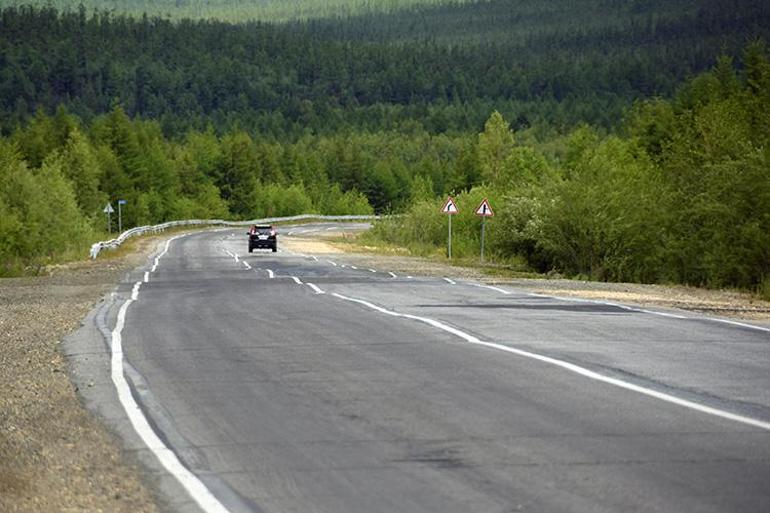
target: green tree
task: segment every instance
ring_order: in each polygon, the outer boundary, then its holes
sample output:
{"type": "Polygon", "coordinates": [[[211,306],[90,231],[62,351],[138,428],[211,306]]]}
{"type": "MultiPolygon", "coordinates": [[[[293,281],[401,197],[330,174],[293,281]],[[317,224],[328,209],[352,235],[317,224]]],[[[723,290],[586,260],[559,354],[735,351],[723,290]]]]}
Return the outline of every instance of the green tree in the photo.
{"type": "Polygon", "coordinates": [[[508,124],[498,111],[494,111],[484,125],[484,131],[478,135],[478,155],[479,165],[483,179],[488,183],[495,184],[502,182],[506,177],[506,161],[513,148],[514,138],[508,124]]]}
{"type": "Polygon", "coordinates": [[[72,184],[76,195],[78,206],[85,216],[93,218],[100,216],[101,210],[108,200],[107,195],[99,189],[103,173],[97,156],[91,145],[84,135],[79,130],[75,129],[70,133],[66,146],[51,154],[46,158],[55,160],[72,184]]]}

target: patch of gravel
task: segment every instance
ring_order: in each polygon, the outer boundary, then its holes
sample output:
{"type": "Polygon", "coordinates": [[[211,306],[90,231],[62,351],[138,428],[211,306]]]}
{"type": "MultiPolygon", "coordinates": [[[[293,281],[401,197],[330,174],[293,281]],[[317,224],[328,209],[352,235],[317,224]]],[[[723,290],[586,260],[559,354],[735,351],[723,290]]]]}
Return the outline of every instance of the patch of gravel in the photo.
{"type": "Polygon", "coordinates": [[[733,290],[712,290],[693,287],[599,282],[559,279],[511,279],[491,276],[478,267],[451,265],[445,262],[397,254],[388,255],[372,252],[350,243],[340,242],[343,238],[355,240],[355,232],[329,232],[320,233],[322,240],[297,237],[285,237],[283,244],[292,251],[334,255],[336,259],[343,260],[359,267],[380,269],[402,275],[446,277],[473,280],[489,284],[497,284],[545,295],[577,297],[587,299],[615,302],[643,307],[670,308],[697,312],[711,316],[757,321],[764,323],[770,322],[770,302],[762,300],[751,294],[733,290]]]}
{"type": "Polygon", "coordinates": [[[160,238],[148,238],[135,241],[136,250],[123,257],[84,262],[52,268],[47,276],[0,280],[0,424],[0,512],[157,512],[158,508],[148,485],[143,482],[138,465],[132,456],[123,451],[118,440],[85,409],[68,375],[67,364],[59,349],[60,341],[75,329],[99,300],[115,286],[126,271],[135,267],[155,248],[160,238]]]}

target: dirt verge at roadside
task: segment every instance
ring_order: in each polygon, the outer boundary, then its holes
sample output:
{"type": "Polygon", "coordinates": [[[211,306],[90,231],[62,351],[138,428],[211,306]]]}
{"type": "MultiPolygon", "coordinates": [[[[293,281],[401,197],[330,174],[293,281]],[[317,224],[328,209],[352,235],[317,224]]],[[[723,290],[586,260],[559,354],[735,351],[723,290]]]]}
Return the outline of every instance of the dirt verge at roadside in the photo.
{"type": "Polygon", "coordinates": [[[6,513],[25,512],[157,512],[156,502],[133,457],[122,450],[120,443],[82,404],[76,389],[68,377],[67,364],[58,346],[64,336],[76,329],[94,305],[118,283],[124,273],[142,263],[165,236],[132,240],[130,250],[121,250],[120,256],[54,267],[47,276],[0,279],[0,511],[6,513]]]}

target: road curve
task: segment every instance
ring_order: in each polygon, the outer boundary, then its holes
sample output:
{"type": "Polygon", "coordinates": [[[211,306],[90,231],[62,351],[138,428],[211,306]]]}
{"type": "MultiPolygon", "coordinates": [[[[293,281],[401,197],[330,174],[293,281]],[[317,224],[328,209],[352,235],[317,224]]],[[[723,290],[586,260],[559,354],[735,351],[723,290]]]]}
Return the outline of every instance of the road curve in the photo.
{"type": "MultiPolygon", "coordinates": [[[[604,303],[558,299],[453,279],[405,277],[386,269],[360,269],[328,256],[246,251],[245,234],[232,230],[200,233],[173,239],[162,256],[132,274],[118,290],[113,312],[102,316],[113,337],[123,309],[121,369],[150,428],[225,511],[236,512],[411,513],[608,512],[762,512],[770,500],[770,331],[685,314],[643,311],[604,303]]],[[[200,511],[201,502],[171,496],[168,503],[178,511],[200,511]]],[[[282,229],[309,236],[334,225],[322,224],[282,229]]]]}

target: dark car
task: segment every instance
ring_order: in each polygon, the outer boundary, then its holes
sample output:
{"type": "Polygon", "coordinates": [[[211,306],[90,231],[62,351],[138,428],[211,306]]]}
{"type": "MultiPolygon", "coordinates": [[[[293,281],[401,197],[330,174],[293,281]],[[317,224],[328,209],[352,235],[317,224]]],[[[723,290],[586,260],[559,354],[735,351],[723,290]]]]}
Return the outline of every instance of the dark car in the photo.
{"type": "Polygon", "coordinates": [[[277,233],[274,227],[269,225],[254,225],[248,233],[249,239],[248,251],[252,253],[254,248],[267,248],[275,252],[277,251],[277,233]]]}

